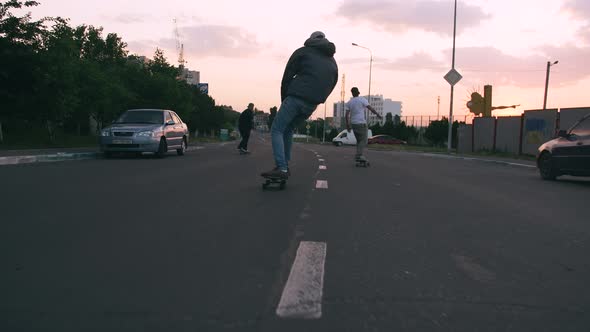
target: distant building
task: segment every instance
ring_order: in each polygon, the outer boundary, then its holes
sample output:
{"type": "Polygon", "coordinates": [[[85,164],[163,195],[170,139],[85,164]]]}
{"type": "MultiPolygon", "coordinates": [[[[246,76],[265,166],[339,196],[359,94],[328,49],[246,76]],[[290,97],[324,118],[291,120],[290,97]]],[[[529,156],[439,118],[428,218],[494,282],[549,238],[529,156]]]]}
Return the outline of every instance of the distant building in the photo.
{"type": "Polygon", "coordinates": [[[268,125],[269,115],[268,113],[265,113],[261,111],[255,113],[254,118],[254,127],[256,130],[263,131],[269,131],[268,125]]]}
{"type": "MultiPolygon", "coordinates": [[[[390,113],[394,116],[397,115],[401,116],[402,112],[402,101],[394,101],[390,99],[386,99],[381,95],[371,95],[370,104],[383,118],[380,122],[377,117],[377,116],[370,112],[368,122],[370,126],[371,126],[379,122],[384,125],[386,114],[390,113]]],[[[342,125],[336,128],[342,128],[345,124],[345,111],[342,102],[336,102],[333,106],[333,118],[342,118],[342,125]]],[[[368,100],[368,96],[362,96],[368,100]]],[[[336,120],[335,122],[340,122],[336,120]]]]}
{"type": "Polygon", "coordinates": [[[197,86],[200,82],[200,72],[198,71],[189,70],[188,68],[183,68],[183,72],[181,74],[181,78],[185,80],[188,84],[197,86]]]}

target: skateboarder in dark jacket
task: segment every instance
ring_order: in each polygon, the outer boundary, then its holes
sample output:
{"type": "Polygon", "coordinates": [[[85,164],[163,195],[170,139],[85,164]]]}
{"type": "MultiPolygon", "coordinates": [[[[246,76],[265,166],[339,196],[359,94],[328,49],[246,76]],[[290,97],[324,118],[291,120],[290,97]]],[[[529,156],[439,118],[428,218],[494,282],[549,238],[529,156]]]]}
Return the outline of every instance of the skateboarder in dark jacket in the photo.
{"type": "Polygon", "coordinates": [[[243,111],[240,115],[238,124],[238,128],[242,139],[240,143],[237,148],[243,153],[248,153],[248,142],[253,125],[253,121],[254,113],[253,111],[254,107],[254,103],[249,103],[247,109],[243,111]]]}
{"type": "Polygon", "coordinates": [[[323,32],[316,31],[305,41],[304,46],[296,50],[291,56],[287,64],[283,75],[281,87],[281,106],[273,122],[271,130],[273,153],[276,167],[270,171],[260,174],[266,177],[277,177],[285,179],[289,176],[288,164],[290,160],[293,134],[294,127],[300,122],[310,117],[318,105],[325,102],[337,83],[338,79],[338,68],[334,58],[335,50],[335,45],[328,40],[323,32]]]}

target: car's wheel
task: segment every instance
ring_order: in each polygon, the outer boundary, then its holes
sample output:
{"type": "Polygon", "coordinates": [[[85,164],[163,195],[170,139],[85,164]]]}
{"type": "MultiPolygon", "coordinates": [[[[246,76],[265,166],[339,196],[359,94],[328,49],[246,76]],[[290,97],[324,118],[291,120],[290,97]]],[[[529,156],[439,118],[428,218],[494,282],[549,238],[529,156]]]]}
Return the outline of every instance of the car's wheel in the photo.
{"type": "Polygon", "coordinates": [[[339,147],[340,146],[342,145],[342,142],[336,142],[335,145],[339,147]]]}
{"type": "Polygon", "coordinates": [[[552,158],[550,153],[545,152],[539,157],[538,166],[541,178],[545,180],[555,180],[558,175],[558,170],[554,167],[552,158]]]}
{"type": "Polygon", "coordinates": [[[183,156],[185,154],[187,147],[185,138],[182,139],[181,148],[177,149],[177,153],[179,156],[183,156]]]}
{"type": "Polygon", "coordinates": [[[160,158],[161,158],[165,157],[168,149],[166,139],[163,137],[162,137],[159,145],[157,153],[156,151],[156,156],[160,158]]]}

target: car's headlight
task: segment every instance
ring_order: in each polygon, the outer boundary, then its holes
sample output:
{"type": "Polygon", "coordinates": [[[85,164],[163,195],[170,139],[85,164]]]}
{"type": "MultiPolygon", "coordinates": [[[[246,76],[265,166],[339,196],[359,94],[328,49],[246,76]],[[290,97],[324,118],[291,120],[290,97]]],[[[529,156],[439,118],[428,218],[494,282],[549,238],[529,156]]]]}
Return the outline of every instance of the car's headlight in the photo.
{"type": "Polygon", "coordinates": [[[110,136],[111,134],[110,130],[102,130],[101,132],[101,136],[106,137],[110,136]]]}
{"type": "Polygon", "coordinates": [[[136,135],[139,137],[153,137],[154,135],[155,134],[151,131],[142,131],[144,132],[140,132],[136,135]]]}

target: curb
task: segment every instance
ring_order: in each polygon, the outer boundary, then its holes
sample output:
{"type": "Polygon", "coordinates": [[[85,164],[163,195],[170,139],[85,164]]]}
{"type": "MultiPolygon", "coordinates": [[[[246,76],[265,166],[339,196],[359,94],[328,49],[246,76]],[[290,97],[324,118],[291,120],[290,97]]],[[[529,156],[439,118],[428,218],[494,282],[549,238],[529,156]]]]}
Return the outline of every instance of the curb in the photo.
{"type": "MultiPolygon", "coordinates": [[[[81,160],[98,159],[102,158],[102,153],[98,152],[69,153],[59,152],[54,154],[38,155],[10,156],[0,157],[0,166],[9,165],[14,165],[34,163],[47,162],[70,161],[77,160],[81,160]]],[[[205,148],[200,146],[195,146],[193,147],[188,147],[186,151],[189,152],[199,150],[205,148]]]]}
{"type": "Polygon", "coordinates": [[[12,165],[33,163],[44,162],[51,162],[73,160],[98,159],[102,154],[95,152],[89,152],[87,153],[61,153],[45,155],[12,156],[0,157],[0,165],[12,165]]]}
{"type": "Polygon", "coordinates": [[[510,166],[514,166],[519,167],[536,169],[537,166],[506,161],[473,157],[457,156],[443,154],[427,153],[421,153],[421,155],[433,157],[452,159],[458,159],[470,161],[475,161],[492,163],[510,166]]]}

